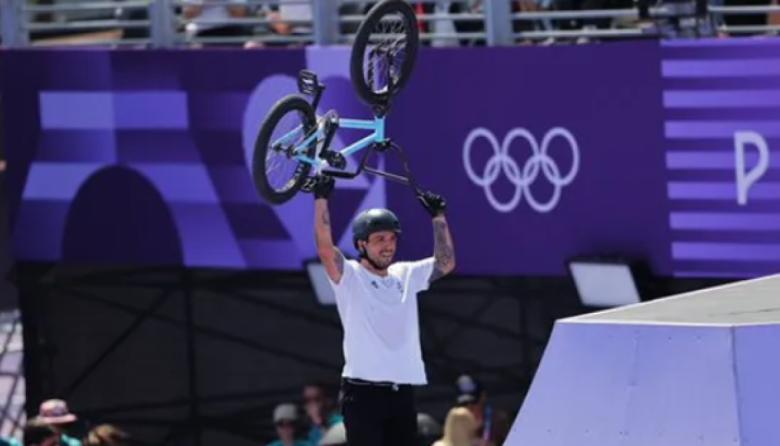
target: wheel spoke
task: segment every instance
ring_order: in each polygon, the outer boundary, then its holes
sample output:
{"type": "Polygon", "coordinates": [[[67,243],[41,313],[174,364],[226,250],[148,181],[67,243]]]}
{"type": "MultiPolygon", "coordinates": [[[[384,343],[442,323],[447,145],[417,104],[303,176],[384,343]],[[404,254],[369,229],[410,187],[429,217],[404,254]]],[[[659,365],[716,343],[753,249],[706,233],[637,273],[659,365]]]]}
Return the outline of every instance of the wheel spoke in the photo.
{"type": "Polygon", "coordinates": [[[386,15],[376,22],[368,38],[364,58],[363,67],[366,83],[374,93],[383,93],[388,92],[392,85],[399,84],[403,63],[406,56],[406,47],[408,43],[407,33],[411,30],[407,29],[404,15],[394,12],[386,15]]]}
{"type": "Polygon", "coordinates": [[[265,172],[268,184],[273,190],[280,193],[284,192],[294,185],[297,179],[297,168],[300,162],[293,157],[292,148],[299,146],[305,139],[306,135],[303,131],[304,114],[298,110],[293,110],[282,117],[278,122],[273,132],[271,140],[277,143],[267,148],[266,155],[265,172]]]}

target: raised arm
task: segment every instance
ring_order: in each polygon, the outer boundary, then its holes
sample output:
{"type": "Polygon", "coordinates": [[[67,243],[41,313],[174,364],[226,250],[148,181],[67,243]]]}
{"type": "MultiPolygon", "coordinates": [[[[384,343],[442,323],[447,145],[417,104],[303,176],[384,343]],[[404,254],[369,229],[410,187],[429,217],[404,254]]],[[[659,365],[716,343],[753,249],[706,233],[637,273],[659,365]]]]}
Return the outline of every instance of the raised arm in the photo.
{"type": "Polygon", "coordinates": [[[448,274],[454,270],[455,266],[455,260],[454,247],[449,229],[444,212],[446,208],[446,202],[441,196],[428,192],[418,194],[418,199],[432,217],[434,237],[434,267],[430,277],[429,281],[432,282],[448,274]]]}
{"type": "Polygon", "coordinates": [[[454,247],[448,225],[444,214],[441,214],[433,218],[434,244],[434,267],[429,281],[432,282],[448,274],[454,270],[455,266],[455,262],[454,247]]]}
{"type": "Polygon", "coordinates": [[[325,268],[328,275],[333,282],[339,283],[343,274],[345,260],[343,255],[333,242],[327,199],[333,188],[334,182],[332,177],[321,176],[317,178],[314,188],[315,200],[315,239],[319,257],[325,268]]]}

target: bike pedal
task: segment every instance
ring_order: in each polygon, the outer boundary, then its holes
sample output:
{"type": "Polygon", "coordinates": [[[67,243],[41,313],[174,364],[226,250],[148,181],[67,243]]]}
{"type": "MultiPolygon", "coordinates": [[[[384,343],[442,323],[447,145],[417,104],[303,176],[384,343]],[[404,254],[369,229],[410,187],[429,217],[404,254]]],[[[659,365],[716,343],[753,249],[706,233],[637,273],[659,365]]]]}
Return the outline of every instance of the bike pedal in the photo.
{"type": "Polygon", "coordinates": [[[319,83],[317,75],[313,72],[308,70],[300,70],[298,78],[298,87],[299,91],[303,94],[310,95],[315,95],[321,87],[319,83]]]}
{"type": "Polygon", "coordinates": [[[310,193],[313,192],[315,186],[317,181],[315,177],[307,177],[303,184],[301,188],[301,191],[310,193]]]}

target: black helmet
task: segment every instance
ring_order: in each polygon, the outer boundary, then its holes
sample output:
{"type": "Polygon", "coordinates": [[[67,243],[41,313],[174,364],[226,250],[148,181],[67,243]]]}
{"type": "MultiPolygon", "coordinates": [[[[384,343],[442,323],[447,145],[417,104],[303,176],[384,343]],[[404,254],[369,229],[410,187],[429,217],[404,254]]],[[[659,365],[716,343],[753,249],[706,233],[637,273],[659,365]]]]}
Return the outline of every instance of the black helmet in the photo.
{"type": "Polygon", "coordinates": [[[354,221],[352,226],[354,247],[358,248],[358,240],[368,240],[369,236],[373,233],[381,231],[392,231],[398,234],[402,233],[400,223],[396,215],[388,209],[370,209],[360,213],[354,221]]]}

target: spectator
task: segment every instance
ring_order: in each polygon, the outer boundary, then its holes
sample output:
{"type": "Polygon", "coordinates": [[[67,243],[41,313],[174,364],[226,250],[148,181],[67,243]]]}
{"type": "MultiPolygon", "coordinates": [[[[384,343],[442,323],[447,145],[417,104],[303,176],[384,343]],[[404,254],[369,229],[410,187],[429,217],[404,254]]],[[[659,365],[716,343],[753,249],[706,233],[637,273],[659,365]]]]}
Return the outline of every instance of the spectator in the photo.
{"type": "Polygon", "coordinates": [[[461,407],[455,407],[449,411],[445,423],[443,437],[432,446],[474,446],[477,442],[477,437],[476,433],[477,425],[476,421],[472,413],[468,409],[461,407]]]}
{"type": "Polygon", "coordinates": [[[308,440],[312,445],[318,445],[327,430],[333,426],[343,421],[343,417],[336,411],[332,399],[329,394],[325,385],[320,383],[314,383],[304,386],[303,393],[304,407],[311,424],[308,440]]]}
{"type": "MultiPolygon", "coordinates": [[[[484,14],[484,9],[483,0],[467,0],[465,1],[456,2],[451,10],[452,13],[484,14]]],[[[477,19],[459,20],[454,23],[456,30],[460,33],[481,33],[485,31],[484,22],[482,18],[477,19]]],[[[484,46],[486,42],[484,38],[471,38],[460,41],[462,46],[484,46]]]]}
{"type": "Polygon", "coordinates": [[[23,438],[24,446],[60,446],[60,434],[50,425],[37,419],[33,419],[26,424],[24,428],[23,438]]]}
{"type": "Polygon", "coordinates": [[[102,424],[92,429],[88,434],[84,441],[84,446],[123,446],[127,445],[130,439],[129,435],[116,427],[108,424],[102,424]]]}
{"type": "Polygon", "coordinates": [[[65,446],[81,446],[81,441],[68,435],[77,420],[77,416],[71,413],[65,401],[58,399],[50,399],[41,403],[36,420],[49,425],[61,435],[60,443],[65,446]]]}
{"type": "MultiPolygon", "coordinates": [[[[280,0],[277,5],[266,5],[258,10],[258,16],[268,19],[268,25],[255,30],[255,34],[265,35],[269,32],[278,36],[290,37],[293,41],[292,46],[302,45],[304,41],[297,42],[292,39],[296,36],[306,36],[311,37],[313,33],[313,19],[312,6],[304,0],[280,0]]],[[[275,41],[268,41],[261,39],[253,39],[245,43],[244,48],[262,48],[272,46],[290,46],[291,42],[286,39],[275,41]]]]}
{"type": "Polygon", "coordinates": [[[346,430],[343,422],[339,422],[331,427],[325,434],[322,438],[317,446],[347,446],[346,430]]]}
{"type": "Polygon", "coordinates": [[[310,35],[313,31],[311,23],[312,21],[312,8],[310,4],[301,2],[301,0],[280,0],[279,4],[277,9],[270,12],[268,16],[270,24],[271,30],[278,35],[290,36],[301,35],[310,35]]]}
{"type": "MultiPolygon", "coordinates": [[[[549,10],[552,6],[554,0],[518,0],[512,2],[512,13],[523,13],[527,12],[531,13],[549,10]]],[[[513,21],[513,32],[521,32],[539,30],[551,30],[553,27],[551,20],[539,20],[535,21],[519,20],[513,21]]]]}
{"type": "Polygon", "coordinates": [[[247,30],[245,26],[228,23],[231,19],[247,17],[246,0],[182,0],[183,6],[182,13],[185,19],[189,21],[185,30],[189,39],[195,36],[212,37],[222,37],[241,36],[246,34],[247,30]]]}
{"type": "Polygon", "coordinates": [[[461,375],[456,382],[458,390],[457,405],[468,409],[473,415],[477,424],[477,433],[482,440],[482,445],[490,445],[499,446],[503,444],[510,427],[510,420],[508,414],[502,411],[494,409],[487,401],[487,394],[480,382],[468,375],[461,375]]]}
{"type": "Polygon", "coordinates": [[[305,441],[296,440],[296,433],[299,422],[296,405],[289,403],[286,403],[277,405],[273,413],[273,419],[278,439],[273,442],[268,444],[268,446],[314,446],[305,441]]]}

